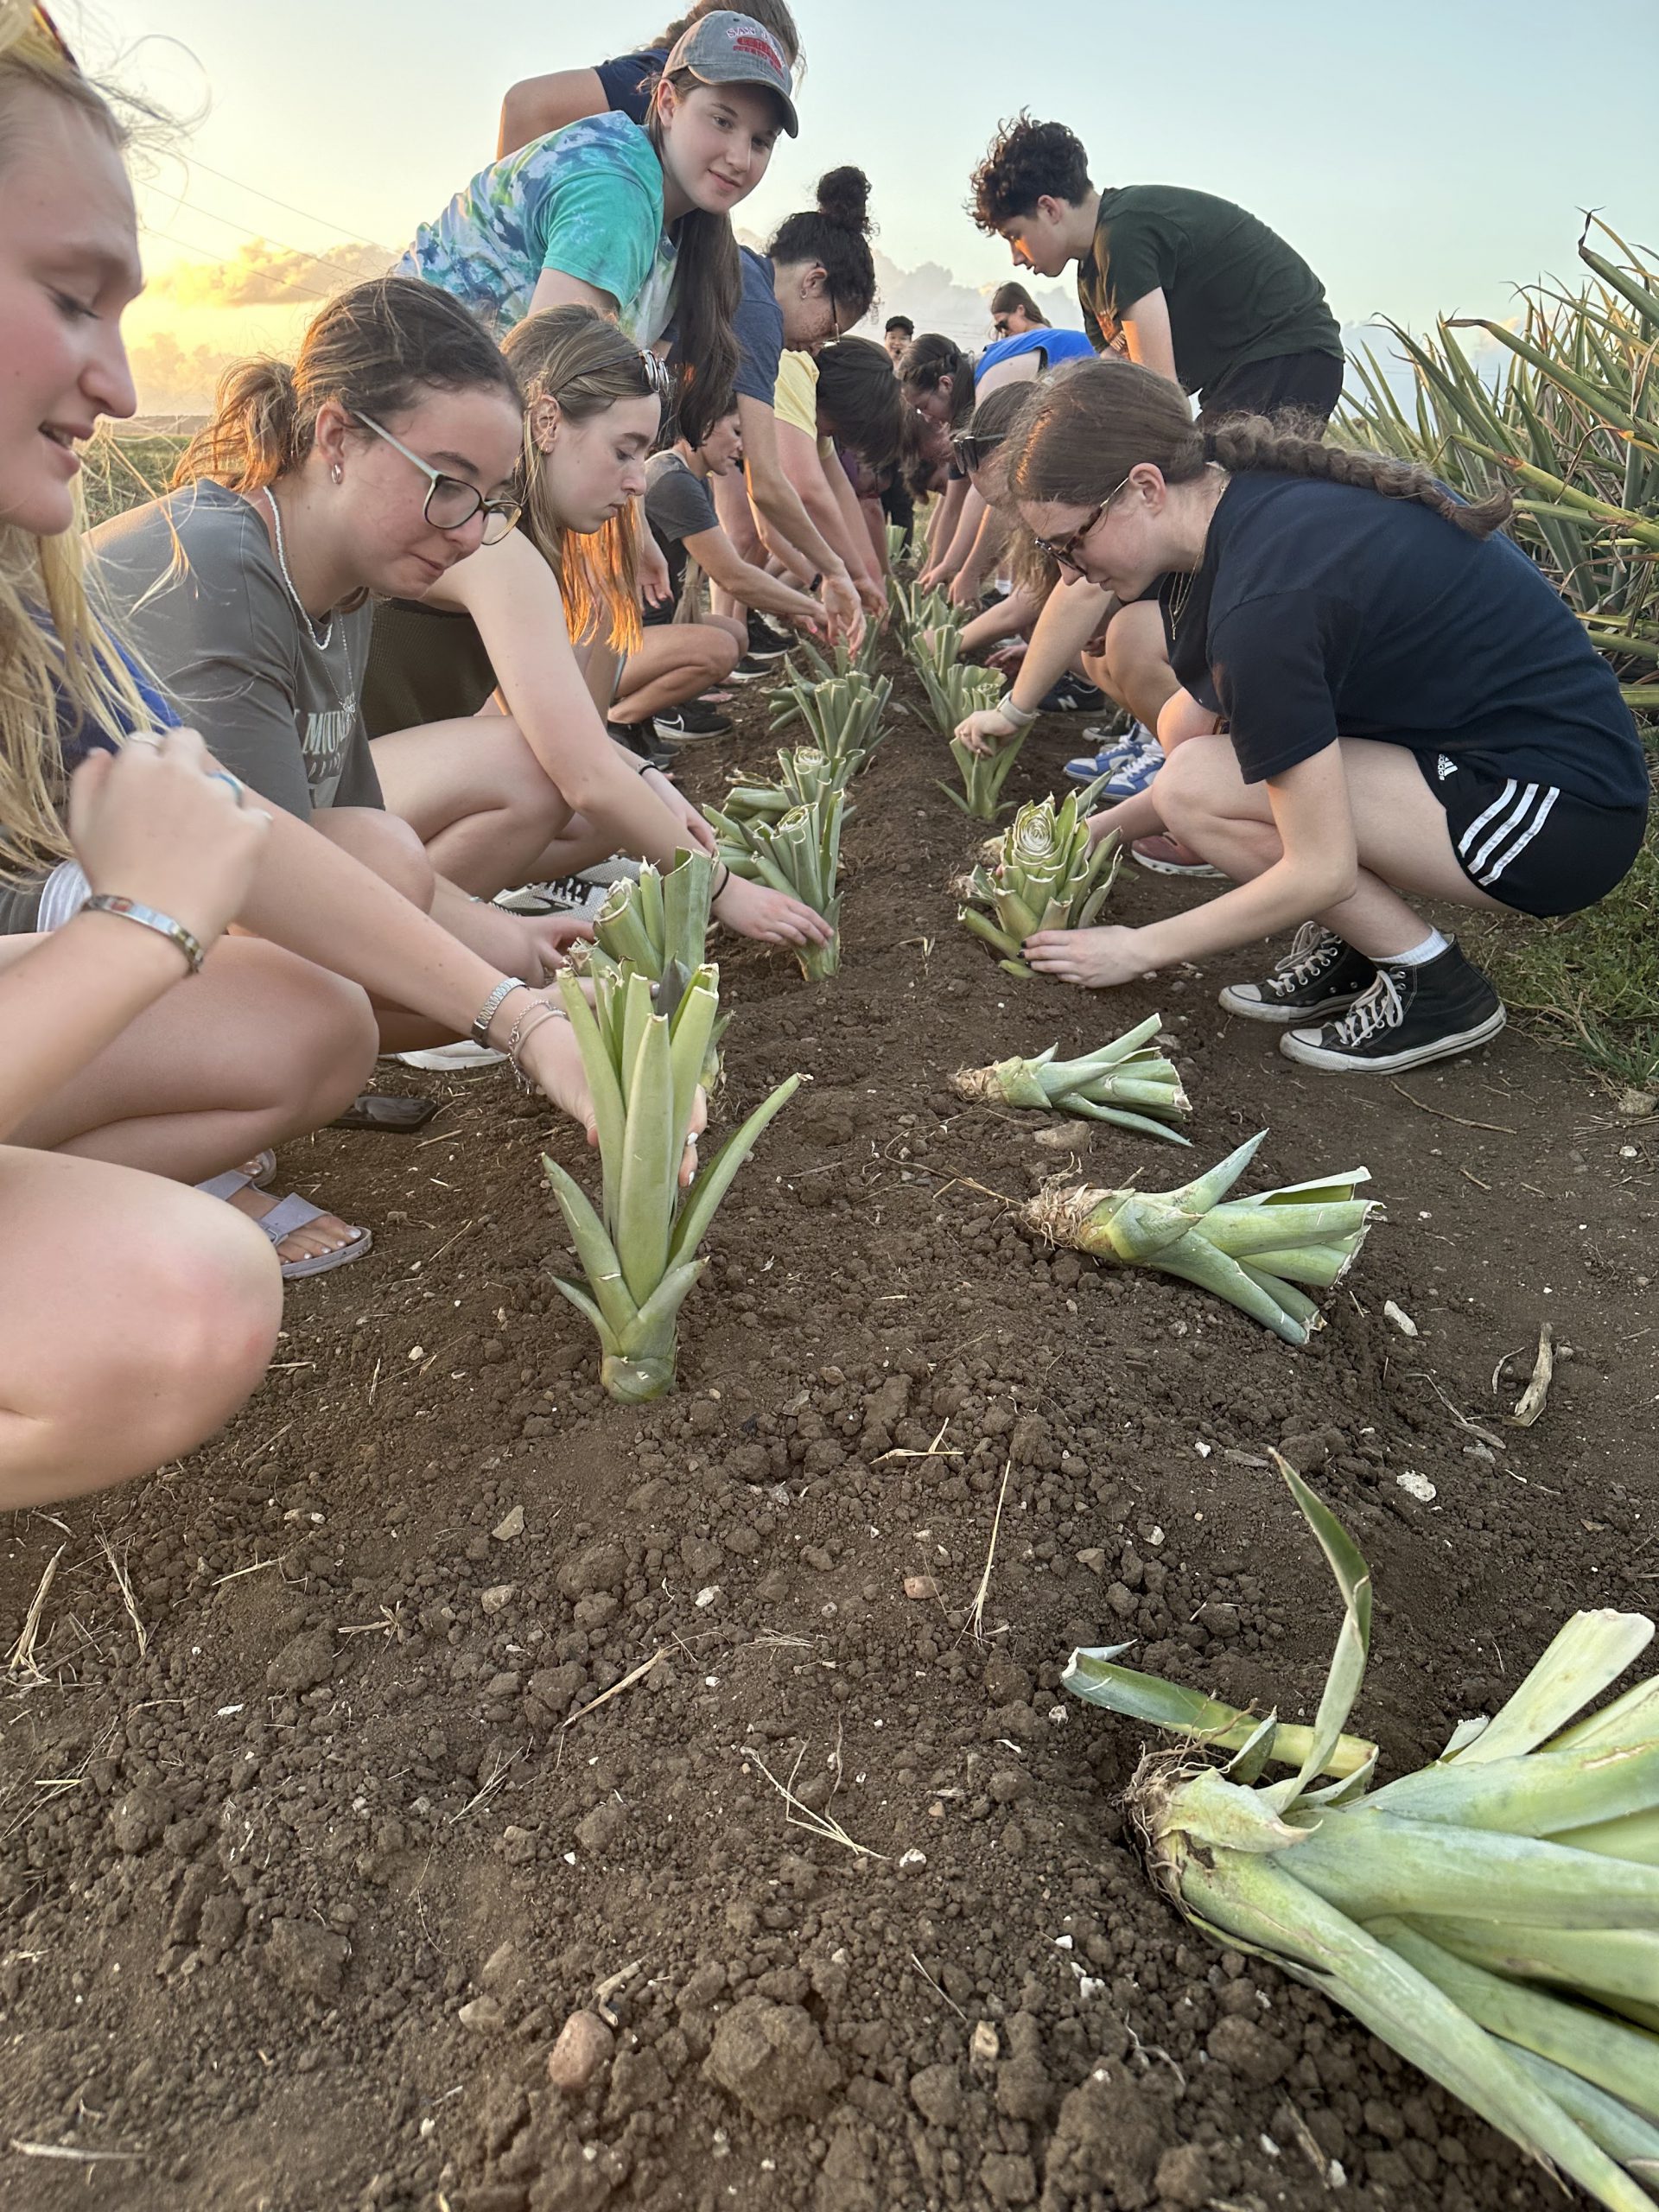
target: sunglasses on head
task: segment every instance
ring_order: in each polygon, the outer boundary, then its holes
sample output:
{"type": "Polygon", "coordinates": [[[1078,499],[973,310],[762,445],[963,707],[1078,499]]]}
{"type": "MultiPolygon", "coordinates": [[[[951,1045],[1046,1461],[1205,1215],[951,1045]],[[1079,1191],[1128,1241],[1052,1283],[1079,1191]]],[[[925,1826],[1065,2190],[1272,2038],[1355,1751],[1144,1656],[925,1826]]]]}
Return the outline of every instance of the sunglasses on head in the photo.
{"type": "Polygon", "coordinates": [[[1115,499],[1130,480],[1128,475],[1090,512],[1078,528],[1053,541],[1033,534],[1033,542],[1038,550],[1051,558],[1059,566],[1080,576],[1083,572],[1077,556],[1078,549],[1096,527],[1115,499]]]}
{"type": "Polygon", "coordinates": [[[977,469],[1005,442],[1006,433],[976,434],[971,431],[952,432],[950,442],[957,458],[963,468],[970,471],[977,469]]]}

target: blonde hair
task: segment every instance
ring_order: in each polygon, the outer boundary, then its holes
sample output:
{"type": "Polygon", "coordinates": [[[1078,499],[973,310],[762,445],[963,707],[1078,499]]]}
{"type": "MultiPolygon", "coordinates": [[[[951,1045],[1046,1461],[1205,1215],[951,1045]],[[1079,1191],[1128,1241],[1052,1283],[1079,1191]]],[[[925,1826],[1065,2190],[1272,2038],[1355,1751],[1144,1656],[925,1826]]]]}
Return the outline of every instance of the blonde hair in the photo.
{"type": "MultiPolygon", "coordinates": [[[[118,741],[127,729],[149,718],[127,667],[103,639],[86,596],[80,561],[79,525],[48,539],[0,520],[0,883],[36,878],[72,853],[60,816],[67,786],[60,728],[64,721],[118,741]]],[[[0,0],[0,177],[16,152],[29,111],[48,99],[87,116],[120,147],[125,136],[104,97],[77,69],[23,0],[0,0]]]]}
{"type": "Polygon", "coordinates": [[[639,601],[639,518],[632,505],[589,536],[569,531],[552,508],[535,425],[538,402],[550,398],[573,423],[591,419],[624,398],[664,396],[664,381],[653,364],[614,325],[585,306],[566,305],[532,315],[506,334],[502,347],[521,383],[526,406],[523,461],[524,493],[530,534],[558,576],[571,639],[579,643],[606,625],[609,645],[623,654],[637,648],[642,634],[639,601]]]}

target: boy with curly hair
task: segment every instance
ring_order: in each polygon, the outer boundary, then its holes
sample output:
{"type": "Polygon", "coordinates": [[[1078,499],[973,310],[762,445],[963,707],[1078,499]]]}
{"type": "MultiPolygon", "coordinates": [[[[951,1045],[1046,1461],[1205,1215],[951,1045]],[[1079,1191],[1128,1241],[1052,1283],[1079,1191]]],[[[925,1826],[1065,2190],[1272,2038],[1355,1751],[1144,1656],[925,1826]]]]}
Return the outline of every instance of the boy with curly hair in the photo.
{"type": "Polygon", "coordinates": [[[972,179],[969,211],[981,229],[1008,242],[1015,264],[1052,278],[1075,262],[1085,329],[1097,351],[1120,351],[1196,393],[1206,421],[1229,415],[1296,413],[1305,428],[1327,421],[1340,396],[1344,361],[1339,330],[1317,275],[1296,251],[1258,218],[1219,197],[1173,186],[1093,187],[1084,145],[1064,124],[1034,121],[1024,112],[1001,129],[972,179]]]}

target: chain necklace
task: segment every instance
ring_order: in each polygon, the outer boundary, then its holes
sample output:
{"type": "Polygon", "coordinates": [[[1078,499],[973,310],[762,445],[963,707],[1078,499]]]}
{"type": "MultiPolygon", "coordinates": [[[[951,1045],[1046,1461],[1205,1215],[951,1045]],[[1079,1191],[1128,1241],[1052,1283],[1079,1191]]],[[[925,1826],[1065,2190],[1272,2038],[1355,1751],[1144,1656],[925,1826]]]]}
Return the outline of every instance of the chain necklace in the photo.
{"type": "Polygon", "coordinates": [[[281,576],[293,604],[305,624],[314,643],[321,650],[327,650],[332,636],[332,613],[323,622],[320,629],[302,602],[292,579],[286,559],[282,520],[273,493],[266,486],[264,493],[272,518],[275,550],[281,576]]]}

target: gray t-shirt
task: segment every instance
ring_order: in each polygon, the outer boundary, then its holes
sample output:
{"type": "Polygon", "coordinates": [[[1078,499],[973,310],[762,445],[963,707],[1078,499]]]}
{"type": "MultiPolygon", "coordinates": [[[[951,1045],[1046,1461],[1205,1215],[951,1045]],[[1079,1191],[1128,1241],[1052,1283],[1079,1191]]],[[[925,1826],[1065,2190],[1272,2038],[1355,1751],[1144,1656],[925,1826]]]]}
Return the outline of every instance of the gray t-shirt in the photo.
{"type": "Polygon", "coordinates": [[[674,597],[677,601],[683,588],[688,558],[683,539],[721,527],[713,499],[705,482],[696,475],[677,454],[669,449],[652,457],[646,466],[645,514],[652,530],[664,552],[674,597]]]}
{"type": "Polygon", "coordinates": [[[264,798],[304,820],[318,808],[384,805],[359,705],[372,620],[369,606],[329,619],[321,645],[283,579],[264,523],[254,504],[221,486],[203,480],[111,519],[88,534],[97,582],[111,610],[114,624],[188,724],[199,728],[212,754],[264,798]]]}

